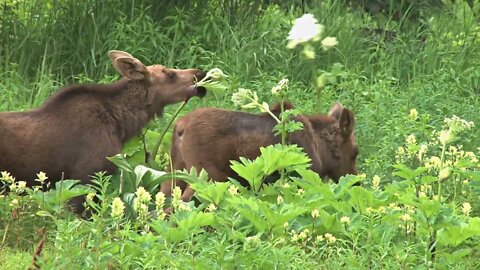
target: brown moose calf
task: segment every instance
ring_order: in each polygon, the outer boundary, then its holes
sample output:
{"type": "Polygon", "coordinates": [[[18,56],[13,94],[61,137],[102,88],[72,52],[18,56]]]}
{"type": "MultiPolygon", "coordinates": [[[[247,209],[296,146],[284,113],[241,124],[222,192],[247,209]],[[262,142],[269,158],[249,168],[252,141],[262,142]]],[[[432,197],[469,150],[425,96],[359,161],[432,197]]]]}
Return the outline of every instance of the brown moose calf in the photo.
{"type": "MultiPolygon", "coordinates": [[[[237,160],[241,157],[253,159],[260,155],[260,148],[280,142],[280,138],[274,135],[272,130],[276,123],[274,119],[267,114],[260,115],[241,112],[235,112],[212,108],[202,108],[194,111],[177,121],[174,130],[171,152],[173,169],[189,169],[194,166],[198,171],[203,168],[208,172],[209,177],[215,181],[226,181],[229,176],[238,180],[244,185],[248,185],[244,179],[239,179],[238,175],[230,168],[230,160],[237,160]]],[[[349,174],[357,174],[355,165],[358,152],[354,134],[354,126],[355,122],[353,113],[336,102],[330,110],[328,115],[299,116],[296,120],[303,123],[304,129],[293,133],[289,137],[289,143],[296,144],[304,149],[312,161],[312,170],[316,172],[322,177],[328,177],[337,182],[340,177],[349,174]]],[[[189,201],[195,192],[183,181],[175,180],[175,184],[183,190],[182,200],[189,201]]],[[[172,181],[163,182],[161,189],[167,196],[171,196],[172,181]]]]}
{"type": "Polygon", "coordinates": [[[128,53],[119,51],[109,51],[109,57],[114,67],[123,76],[120,80],[107,85],[93,84],[88,85],[82,84],[68,87],[58,92],[48,99],[40,108],[24,112],[0,112],[0,171],[8,171],[18,180],[26,181],[29,186],[34,185],[35,174],[41,171],[46,173],[51,183],[63,178],[68,179],[78,179],[88,183],[89,176],[99,171],[113,172],[116,167],[105,158],[119,153],[125,141],[139,133],[144,125],[156,115],[161,115],[166,105],[185,101],[192,97],[205,95],[205,88],[195,86],[195,81],[203,78],[207,74],[197,69],[175,70],[159,65],[146,66],[128,53]]]}

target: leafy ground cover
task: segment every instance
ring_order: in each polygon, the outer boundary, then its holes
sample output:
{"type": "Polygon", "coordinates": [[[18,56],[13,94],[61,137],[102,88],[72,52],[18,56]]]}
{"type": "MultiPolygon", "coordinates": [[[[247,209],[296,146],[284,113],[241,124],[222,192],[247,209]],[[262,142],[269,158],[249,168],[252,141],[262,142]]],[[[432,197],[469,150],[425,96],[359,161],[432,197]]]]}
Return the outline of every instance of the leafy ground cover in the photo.
{"type": "MultiPolygon", "coordinates": [[[[197,191],[197,203],[181,203],[177,196],[166,200],[158,190],[161,182],[172,177],[162,171],[168,160],[169,132],[165,138],[152,168],[143,163],[141,137],[129,142],[124,150],[128,157],[113,157],[126,182],[121,191],[118,176],[96,175],[97,187],[83,188],[69,181],[48,192],[25,188],[18,178],[12,192],[0,198],[0,267],[6,269],[24,268],[31,265],[33,254],[41,251],[37,263],[44,269],[174,268],[179,269],[232,268],[294,268],[425,269],[478,268],[480,224],[479,211],[480,182],[478,154],[479,60],[479,30],[477,20],[480,5],[475,1],[400,1],[397,5],[384,1],[365,1],[382,3],[383,12],[375,12],[344,1],[302,1],[303,5],[295,2],[265,1],[217,3],[207,2],[142,1],[135,3],[117,0],[106,2],[92,1],[6,1],[2,8],[0,86],[0,110],[22,110],[38,106],[59,86],[71,82],[112,81],[114,72],[107,60],[106,51],[119,48],[132,53],[146,63],[163,62],[167,66],[212,68],[219,67],[229,76],[229,89],[188,103],[181,114],[203,106],[240,109],[230,100],[240,87],[257,93],[259,104],[248,110],[255,112],[264,102],[271,103],[278,99],[270,91],[285,77],[290,81],[283,95],[305,113],[325,112],[335,100],[353,110],[356,117],[356,135],[360,150],[358,161],[359,176],[346,176],[337,184],[324,182],[307,167],[308,159],[298,148],[278,145],[267,148],[257,161],[236,163],[236,169],[252,182],[264,178],[273,170],[293,172],[274,184],[252,189],[243,188],[234,181],[226,183],[207,182],[205,173],[176,172],[175,176],[189,182],[197,191]],[[339,43],[326,51],[319,42],[299,44],[294,48],[287,48],[292,22],[305,13],[311,13],[324,27],[322,38],[334,36],[339,43]],[[77,219],[62,208],[64,200],[81,193],[88,193],[88,206],[95,210],[91,220],[77,219]],[[160,210],[166,205],[172,206],[173,212],[167,219],[160,210]]],[[[173,105],[162,118],[151,123],[145,135],[146,147],[152,150],[161,131],[176,109],[173,105]]],[[[4,172],[0,180],[12,185],[11,178],[4,172]]]]}

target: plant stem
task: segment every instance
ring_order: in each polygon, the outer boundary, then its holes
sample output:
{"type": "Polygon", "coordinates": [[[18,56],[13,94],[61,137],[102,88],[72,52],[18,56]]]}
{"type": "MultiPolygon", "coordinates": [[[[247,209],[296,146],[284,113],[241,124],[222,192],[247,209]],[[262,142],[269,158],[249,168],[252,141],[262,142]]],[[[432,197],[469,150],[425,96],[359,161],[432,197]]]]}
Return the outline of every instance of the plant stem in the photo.
{"type": "Polygon", "coordinates": [[[58,192],[58,214],[60,215],[62,212],[63,207],[62,202],[62,196],[63,184],[64,178],[64,174],[62,171],[62,174],[60,182],[60,188],[58,192]]]}
{"type": "MultiPolygon", "coordinates": [[[[446,145],[443,145],[442,148],[442,150],[440,164],[440,172],[443,168],[445,155],[446,149],[446,145]]],[[[437,192],[438,198],[441,203],[442,199],[441,201],[442,184],[440,179],[439,178],[438,185],[438,190],[437,192]]]]}
{"type": "Polygon", "coordinates": [[[2,242],[0,246],[0,248],[3,247],[5,242],[7,233],[8,233],[9,229],[12,219],[12,217],[9,218],[11,219],[9,219],[7,224],[2,238],[2,242]]]}
{"type": "MultiPolygon", "coordinates": [[[[429,245],[429,249],[431,253],[432,259],[433,262],[435,260],[435,256],[436,236],[436,230],[433,230],[429,245]]],[[[444,163],[446,148],[446,144],[444,145],[442,145],[442,150],[440,164],[440,172],[443,168],[444,163]]],[[[442,193],[442,184],[440,179],[439,177],[437,194],[439,202],[443,201],[442,200],[441,191],[442,193]]]]}
{"type": "MultiPolygon", "coordinates": [[[[285,119],[282,118],[281,124],[282,128],[281,136],[281,142],[284,147],[286,143],[286,139],[287,133],[285,127],[285,119]]],[[[280,172],[280,182],[283,183],[284,183],[285,175],[285,169],[281,169],[280,172]]],[[[283,115],[285,109],[284,106],[284,99],[282,98],[280,105],[281,109],[281,114],[279,115],[283,115]]]]}
{"type": "MultiPolygon", "coordinates": [[[[176,111],[165,128],[163,129],[161,134],[153,150],[152,157],[151,161],[152,160],[154,161],[156,156],[158,152],[162,141],[166,133],[180,112],[186,104],[188,102],[184,101],[183,101],[177,109],[176,111]]],[[[149,160],[148,164],[149,166],[153,166],[152,165],[149,160]]]]}
{"type": "Polygon", "coordinates": [[[317,75],[318,77],[317,71],[314,60],[310,60],[309,62],[311,63],[311,78],[313,82],[313,85],[315,85],[315,89],[317,93],[317,98],[315,106],[316,106],[316,110],[318,113],[321,109],[320,102],[320,96],[322,88],[317,83],[317,75]]]}
{"type": "Polygon", "coordinates": [[[270,110],[267,110],[267,113],[271,114],[269,115],[271,116],[275,119],[277,123],[281,123],[280,119],[273,114],[270,110]]]}
{"type": "MultiPolygon", "coordinates": [[[[282,139],[282,145],[285,145],[286,141],[286,135],[287,137],[285,126],[285,122],[284,120],[286,119],[282,119],[282,135],[281,133],[282,139]]],[[[283,114],[285,109],[284,106],[284,101],[283,98],[280,104],[281,108],[281,114],[283,114]]],[[[282,179],[283,181],[283,178],[282,179]]]]}

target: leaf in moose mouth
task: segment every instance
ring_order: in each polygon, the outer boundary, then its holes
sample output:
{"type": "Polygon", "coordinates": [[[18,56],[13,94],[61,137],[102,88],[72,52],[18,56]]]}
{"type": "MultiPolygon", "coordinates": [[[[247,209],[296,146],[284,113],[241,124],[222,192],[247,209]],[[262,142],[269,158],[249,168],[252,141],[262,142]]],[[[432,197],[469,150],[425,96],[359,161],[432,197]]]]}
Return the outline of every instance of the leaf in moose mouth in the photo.
{"type": "Polygon", "coordinates": [[[206,75],[203,79],[196,83],[197,88],[203,87],[204,88],[208,91],[214,93],[214,94],[222,92],[223,92],[230,87],[229,86],[226,80],[228,76],[224,74],[222,70],[218,68],[214,68],[210,70],[209,70],[206,75]]]}

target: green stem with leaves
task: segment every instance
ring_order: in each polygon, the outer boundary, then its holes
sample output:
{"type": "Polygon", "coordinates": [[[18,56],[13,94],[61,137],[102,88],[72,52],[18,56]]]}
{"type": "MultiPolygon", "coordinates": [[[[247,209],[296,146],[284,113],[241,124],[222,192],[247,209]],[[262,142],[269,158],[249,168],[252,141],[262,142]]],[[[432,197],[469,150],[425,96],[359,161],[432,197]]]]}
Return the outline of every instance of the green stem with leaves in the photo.
{"type": "MultiPolygon", "coordinates": [[[[435,260],[435,247],[437,242],[436,235],[437,230],[433,230],[432,235],[430,241],[428,250],[431,252],[432,260],[435,260]]],[[[446,144],[445,144],[443,145],[442,146],[442,150],[440,160],[440,171],[443,169],[445,156],[446,148],[446,144]]],[[[439,176],[437,195],[440,202],[442,201],[442,181],[439,176]]]]}
{"type": "Polygon", "coordinates": [[[183,109],[187,102],[185,101],[183,101],[177,109],[176,111],[168,123],[162,131],[159,138],[154,147],[152,155],[152,159],[149,159],[148,162],[149,166],[152,166],[151,160],[155,160],[155,158],[158,152],[162,141],[165,135],[170,127],[173,123],[180,112],[183,109]]]}

